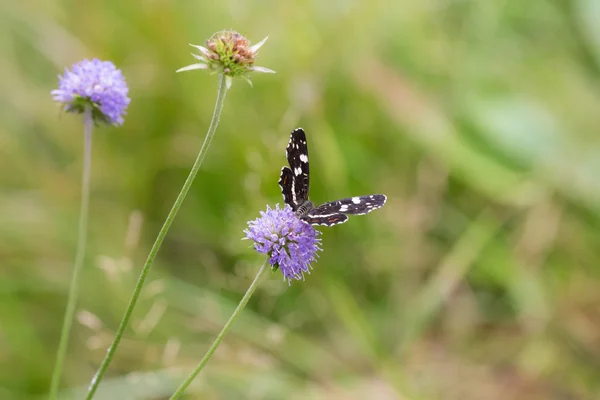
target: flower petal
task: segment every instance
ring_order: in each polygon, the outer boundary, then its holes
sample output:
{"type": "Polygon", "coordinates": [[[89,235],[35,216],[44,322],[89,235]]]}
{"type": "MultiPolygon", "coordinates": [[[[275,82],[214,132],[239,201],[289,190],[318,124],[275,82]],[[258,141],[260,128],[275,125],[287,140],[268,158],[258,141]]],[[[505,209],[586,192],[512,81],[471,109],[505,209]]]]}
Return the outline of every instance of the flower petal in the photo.
{"type": "Polygon", "coordinates": [[[267,40],[269,36],[267,35],[265,38],[258,43],[250,47],[250,51],[254,53],[256,53],[260,48],[267,40]]]}
{"type": "Polygon", "coordinates": [[[176,70],[176,73],[181,72],[192,70],[201,69],[207,69],[210,67],[206,64],[203,64],[199,63],[197,64],[193,64],[185,67],[179,68],[181,69],[176,70]]]}

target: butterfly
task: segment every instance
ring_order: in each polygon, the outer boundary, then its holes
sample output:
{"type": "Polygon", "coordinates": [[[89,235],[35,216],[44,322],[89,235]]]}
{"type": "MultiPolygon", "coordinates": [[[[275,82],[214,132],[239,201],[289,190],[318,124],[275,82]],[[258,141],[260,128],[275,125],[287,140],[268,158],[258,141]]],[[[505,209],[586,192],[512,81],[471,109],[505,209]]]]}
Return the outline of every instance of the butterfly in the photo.
{"type": "Polygon", "coordinates": [[[299,218],[313,225],[323,225],[330,226],[346,222],[349,214],[359,215],[368,213],[383,206],[387,199],[385,195],[379,194],[346,198],[316,206],[308,199],[309,183],[309,165],[306,135],[302,128],[298,128],[292,131],[286,150],[286,154],[289,165],[282,168],[279,181],[285,203],[290,206],[299,218]]]}

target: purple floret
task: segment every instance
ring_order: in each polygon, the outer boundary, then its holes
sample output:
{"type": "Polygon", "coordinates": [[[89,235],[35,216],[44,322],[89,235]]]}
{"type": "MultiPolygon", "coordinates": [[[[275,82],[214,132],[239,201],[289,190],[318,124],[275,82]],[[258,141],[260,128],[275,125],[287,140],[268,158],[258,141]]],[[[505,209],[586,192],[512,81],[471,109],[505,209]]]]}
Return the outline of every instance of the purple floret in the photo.
{"type": "Polygon", "coordinates": [[[304,273],[310,271],[310,263],[315,260],[320,242],[319,233],[309,224],[299,219],[288,205],[281,209],[278,204],[274,210],[268,207],[266,211],[260,211],[261,217],[248,223],[249,228],[244,231],[247,237],[255,242],[254,246],[257,251],[269,255],[269,263],[275,268],[280,268],[285,278],[289,281],[293,279],[303,279],[304,273]]]}
{"type": "Polygon", "coordinates": [[[71,70],[65,69],[65,74],[59,77],[59,88],[51,92],[54,100],[64,104],[66,112],[83,112],[86,107],[91,107],[95,119],[114,125],[122,125],[124,121],[123,117],[130,102],[128,95],[128,88],[122,73],[112,62],[95,59],[90,61],[86,59],[73,65],[71,70]]]}

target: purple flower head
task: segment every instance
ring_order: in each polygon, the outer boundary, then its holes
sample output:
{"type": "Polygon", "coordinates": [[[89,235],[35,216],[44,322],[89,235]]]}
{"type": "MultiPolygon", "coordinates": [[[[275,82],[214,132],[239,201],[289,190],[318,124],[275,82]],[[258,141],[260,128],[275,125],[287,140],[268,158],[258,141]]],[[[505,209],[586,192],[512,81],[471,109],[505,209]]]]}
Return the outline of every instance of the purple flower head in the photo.
{"type": "Polygon", "coordinates": [[[315,260],[317,251],[320,250],[318,232],[312,226],[298,218],[289,206],[280,209],[278,204],[274,210],[268,207],[266,211],[260,211],[261,217],[248,223],[249,228],[244,231],[247,237],[255,242],[254,246],[257,251],[269,255],[269,262],[275,271],[279,267],[288,282],[294,279],[303,279],[304,273],[310,271],[310,263],[315,260]]]}
{"type": "Polygon", "coordinates": [[[90,61],[86,59],[73,65],[71,70],[65,69],[64,75],[59,77],[59,88],[51,92],[53,99],[65,105],[65,111],[69,112],[82,113],[88,106],[92,111],[93,120],[115,125],[122,125],[124,121],[123,117],[126,113],[126,109],[130,101],[128,94],[128,88],[122,73],[112,62],[95,59],[90,61]]]}

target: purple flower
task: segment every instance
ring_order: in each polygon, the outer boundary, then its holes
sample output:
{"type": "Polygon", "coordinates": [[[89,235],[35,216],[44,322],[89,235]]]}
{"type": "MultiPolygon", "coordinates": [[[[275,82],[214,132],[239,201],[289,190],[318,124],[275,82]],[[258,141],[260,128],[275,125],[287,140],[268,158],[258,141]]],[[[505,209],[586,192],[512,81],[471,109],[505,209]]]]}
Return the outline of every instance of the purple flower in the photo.
{"type": "Polygon", "coordinates": [[[126,109],[130,101],[127,84],[121,71],[117,69],[111,61],[101,61],[97,59],[90,60],[86,59],[73,65],[71,70],[65,69],[64,75],[59,77],[59,88],[51,92],[53,99],[65,105],[65,111],[69,112],[82,113],[88,106],[92,111],[93,120],[109,124],[122,125],[124,121],[123,117],[126,113],[126,109]]]}
{"type": "Polygon", "coordinates": [[[261,217],[248,223],[249,228],[244,231],[247,237],[255,242],[254,246],[257,251],[269,255],[269,262],[275,271],[279,267],[288,282],[294,279],[303,279],[304,273],[310,271],[310,263],[316,259],[316,251],[320,250],[318,232],[312,226],[298,218],[289,206],[280,209],[278,204],[274,210],[268,207],[266,211],[260,211],[261,217]]]}

